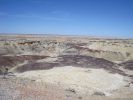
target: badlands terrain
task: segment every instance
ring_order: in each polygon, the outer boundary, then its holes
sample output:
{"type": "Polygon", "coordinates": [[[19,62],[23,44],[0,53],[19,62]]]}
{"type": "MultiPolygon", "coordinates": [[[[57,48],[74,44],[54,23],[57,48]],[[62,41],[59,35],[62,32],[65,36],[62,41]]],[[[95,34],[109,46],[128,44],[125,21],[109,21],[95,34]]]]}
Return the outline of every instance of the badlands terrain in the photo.
{"type": "Polygon", "coordinates": [[[125,39],[109,38],[87,37],[73,36],[39,35],[0,35],[0,100],[133,100],[133,39],[125,39]]]}

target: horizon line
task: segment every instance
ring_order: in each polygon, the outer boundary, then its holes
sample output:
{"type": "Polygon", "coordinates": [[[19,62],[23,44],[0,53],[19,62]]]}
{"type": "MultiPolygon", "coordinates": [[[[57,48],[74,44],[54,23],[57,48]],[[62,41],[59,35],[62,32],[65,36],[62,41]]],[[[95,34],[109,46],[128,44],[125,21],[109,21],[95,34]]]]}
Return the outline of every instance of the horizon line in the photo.
{"type": "Polygon", "coordinates": [[[77,37],[82,36],[80,37],[94,38],[99,38],[112,39],[133,39],[133,37],[128,38],[130,37],[125,37],[111,36],[97,36],[91,35],[87,35],[83,34],[85,35],[81,35],[77,34],[79,35],[71,34],[73,35],[67,34],[61,34],[47,33],[17,33],[19,32],[13,33],[12,32],[10,33],[0,32],[0,36],[3,35],[31,35],[35,36],[40,35],[45,36],[43,35],[49,36],[53,36],[51,35],[56,36],[63,36],[72,37],[70,36],[75,37],[77,37]]]}

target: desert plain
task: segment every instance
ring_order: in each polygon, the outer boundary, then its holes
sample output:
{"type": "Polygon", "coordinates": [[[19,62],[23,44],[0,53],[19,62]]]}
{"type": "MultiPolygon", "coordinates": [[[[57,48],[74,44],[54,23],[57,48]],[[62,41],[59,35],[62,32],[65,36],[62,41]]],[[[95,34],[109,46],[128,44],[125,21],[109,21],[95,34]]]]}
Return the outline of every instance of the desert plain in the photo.
{"type": "Polygon", "coordinates": [[[0,35],[0,100],[133,100],[133,39],[104,38],[104,37],[67,36],[53,35],[0,35]]]}

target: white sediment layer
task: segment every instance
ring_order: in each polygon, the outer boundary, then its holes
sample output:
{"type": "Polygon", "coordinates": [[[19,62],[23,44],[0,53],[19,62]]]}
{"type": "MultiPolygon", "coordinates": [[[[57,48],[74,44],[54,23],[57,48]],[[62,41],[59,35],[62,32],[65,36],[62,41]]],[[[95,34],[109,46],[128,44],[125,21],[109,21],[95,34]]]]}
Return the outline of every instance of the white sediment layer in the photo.
{"type": "Polygon", "coordinates": [[[66,88],[72,88],[76,90],[74,91],[85,93],[89,93],[91,94],[95,92],[96,91],[102,92],[106,94],[107,95],[109,95],[112,90],[114,90],[118,89],[123,86],[127,84],[126,83],[123,76],[118,74],[114,74],[110,73],[103,69],[102,69],[84,68],[68,66],[63,66],[65,67],[56,67],[52,69],[47,70],[43,70],[29,71],[19,74],[16,75],[19,77],[25,77],[36,80],[37,81],[41,81],[49,83],[51,83],[63,86],[66,88]]]}

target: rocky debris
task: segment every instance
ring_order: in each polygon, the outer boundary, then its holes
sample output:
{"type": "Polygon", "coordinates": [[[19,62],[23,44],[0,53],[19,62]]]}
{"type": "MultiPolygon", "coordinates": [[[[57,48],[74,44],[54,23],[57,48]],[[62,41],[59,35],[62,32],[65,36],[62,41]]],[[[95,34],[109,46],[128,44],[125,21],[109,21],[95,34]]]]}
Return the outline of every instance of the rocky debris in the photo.
{"type": "Polygon", "coordinates": [[[92,95],[104,96],[106,95],[102,92],[94,92],[94,94],[92,95]]]}
{"type": "Polygon", "coordinates": [[[76,92],[74,89],[70,88],[65,90],[71,92],[75,94],[76,92]]]}
{"type": "Polygon", "coordinates": [[[19,54],[23,55],[28,54],[33,55],[37,54],[46,56],[57,55],[55,56],[66,55],[85,55],[90,56],[103,58],[107,60],[114,61],[124,61],[127,59],[133,59],[133,53],[131,52],[133,49],[133,42],[132,40],[116,39],[111,39],[95,38],[71,37],[46,37],[40,38],[32,36],[25,38],[27,37],[21,37],[23,36],[17,37],[9,36],[9,38],[3,38],[1,35],[0,37],[1,42],[0,45],[0,53],[1,55],[6,54],[15,54],[19,55],[19,54]],[[117,48],[121,48],[122,49],[117,49],[117,48]]]}

